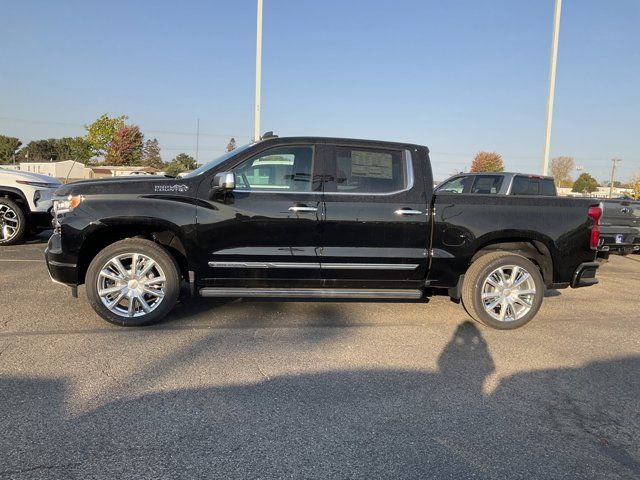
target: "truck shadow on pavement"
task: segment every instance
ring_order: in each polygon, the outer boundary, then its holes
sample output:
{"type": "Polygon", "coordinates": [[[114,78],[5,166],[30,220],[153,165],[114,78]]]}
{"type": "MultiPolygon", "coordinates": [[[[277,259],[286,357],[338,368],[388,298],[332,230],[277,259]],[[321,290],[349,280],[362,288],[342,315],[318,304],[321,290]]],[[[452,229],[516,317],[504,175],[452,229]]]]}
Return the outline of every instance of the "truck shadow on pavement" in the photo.
{"type": "Polygon", "coordinates": [[[436,371],[385,369],[342,370],[276,377],[262,382],[224,387],[180,389],[116,400],[100,408],[73,415],[66,412],[71,386],[58,379],[0,377],[0,478],[456,478],[628,478],[640,475],[640,382],[640,356],[590,363],[582,367],[523,372],[504,378],[488,393],[484,385],[496,368],[486,343],[474,323],[461,323],[439,357],[436,371]]]}

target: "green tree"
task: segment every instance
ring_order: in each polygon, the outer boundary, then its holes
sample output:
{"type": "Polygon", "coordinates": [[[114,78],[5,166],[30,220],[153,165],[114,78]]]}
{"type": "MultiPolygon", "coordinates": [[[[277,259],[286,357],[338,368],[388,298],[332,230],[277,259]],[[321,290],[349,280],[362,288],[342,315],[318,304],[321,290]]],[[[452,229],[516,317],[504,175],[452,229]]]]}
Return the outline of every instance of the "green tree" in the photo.
{"type": "Polygon", "coordinates": [[[160,153],[159,141],[155,138],[146,141],[144,147],[143,151],[142,164],[146,166],[152,167],[161,170],[164,168],[164,163],[162,160],[160,153]]]}
{"type": "Polygon", "coordinates": [[[142,158],[144,136],[140,131],[138,126],[132,125],[123,125],[117,129],[109,143],[105,157],[105,162],[108,165],[121,166],[129,166],[140,165],[142,158]]]}
{"type": "Polygon", "coordinates": [[[33,162],[54,161],[58,160],[57,140],[52,138],[50,139],[46,139],[31,141],[18,152],[18,158],[22,161],[33,162]]]}
{"type": "Polygon", "coordinates": [[[88,164],[93,155],[93,149],[90,143],[83,137],[64,137],[56,140],[57,160],[74,160],[84,164],[88,164]]]}
{"type": "Polygon", "coordinates": [[[128,118],[125,114],[117,117],[111,118],[105,113],[92,123],[89,125],[85,125],[85,129],[87,130],[86,139],[90,144],[93,150],[93,154],[96,156],[100,156],[105,155],[116,132],[123,126],[125,121],[128,118]]]}
{"type": "Polygon", "coordinates": [[[229,152],[233,151],[236,147],[236,141],[234,137],[232,137],[229,142],[226,148],[226,151],[229,152]]]}
{"type": "Polygon", "coordinates": [[[598,186],[597,180],[588,173],[584,172],[576,180],[573,185],[572,192],[585,193],[590,193],[597,190],[598,186]]]}
{"type": "Polygon", "coordinates": [[[197,164],[194,158],[189,155],[184,153],[180,153],[173,159],[169,163],[166,168],[166,173],[171,176],[176,176],[181,173],[193,170],[197,168],[197,164]]]}
{"type": "Polygon", "coordinates": [[[6,164],[10,163],[14,160],[14,156],[18,150],[22,143],[18,138],[0,135],[0,164],[6,164]]]}
{"type": "Polygon", "coordinates": [[[632,195],[635,200],[640,200],[640,175],[635,175],[630,184],[630,188],[634,189],[633,190],[633,194],[632,195]]]}
{"type": "Polygon", "coordinates": [[[504,166],[501,155],[495,152],[489,152],[481,151],[476,154],[471,165],[470,172],[500,172],[504,171],[504,166]]]}
{"type": "Polygon", "coordinates": [[[574,161],[572,157],[566,156],[562,156],[551,159],[550,169],[557,187],[570,187],[573,183],[570,173],[574,167],[574,161]]]}

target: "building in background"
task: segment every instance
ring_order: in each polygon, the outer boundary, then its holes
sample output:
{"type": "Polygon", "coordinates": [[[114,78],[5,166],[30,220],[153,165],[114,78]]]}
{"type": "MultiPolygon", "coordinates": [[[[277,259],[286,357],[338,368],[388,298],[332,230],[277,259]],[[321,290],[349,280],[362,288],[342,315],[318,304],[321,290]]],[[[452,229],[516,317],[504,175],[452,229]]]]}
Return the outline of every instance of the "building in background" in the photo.
{"type": "Polygon", "coordinates": [[[94,179],[138,175],[164,175],[164,172],[152,167],[144,166],[115,166],[101,165],[88,167],[81,163],[70,160],[55,162],[21,162],[17,165],[3,165],[4,168],[41,174],[57,178],[63,182],[69,182],[87,179],[94,179]]]}
{"type": "Polygon", "coordinates": [[[64,182],[65,181],[71,181],[85,179],[85,164],[71,160],[64,160],[66,161],[52,162],[20,162],[20,166],[19,170],[29,172],[42,174],[57,178],[64,182]]]}

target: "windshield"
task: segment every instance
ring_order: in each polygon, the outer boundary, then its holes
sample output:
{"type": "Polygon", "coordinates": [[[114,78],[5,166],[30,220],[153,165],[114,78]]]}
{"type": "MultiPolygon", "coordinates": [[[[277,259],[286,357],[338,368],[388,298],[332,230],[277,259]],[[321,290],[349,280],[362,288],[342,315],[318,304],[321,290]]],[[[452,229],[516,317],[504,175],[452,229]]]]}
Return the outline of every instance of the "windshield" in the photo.
{"type": "Polygon", "coordinates": [[[204,164],[195,170],[194,170],[182,178],[190,178],[201,175],[203,173],[219,165],[228,159],[237,154],[249,148],[252,144],[246,144],[226,153],[210,162],[204,164]]]}

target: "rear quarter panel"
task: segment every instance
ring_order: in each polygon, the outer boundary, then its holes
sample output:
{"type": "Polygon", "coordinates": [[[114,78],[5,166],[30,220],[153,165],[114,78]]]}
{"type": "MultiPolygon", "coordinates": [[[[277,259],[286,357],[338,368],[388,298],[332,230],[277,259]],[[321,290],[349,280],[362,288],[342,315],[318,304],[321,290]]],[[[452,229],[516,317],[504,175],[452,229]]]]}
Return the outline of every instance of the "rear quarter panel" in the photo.
{"type": "Polygon", "coordinates": [[[433,253],[429,279],[431,286],[452,286],[456,284],[459,276],[465,272],[474,254],[487,245],[500,242],[531,240],[542,242],[550,252],[553,262],[554,283],[569,282],[575,269],[580,263],[594,260],[595,252],[588,246],[592,221],[588,216],[588,206],[595,203],[591,200],[556,197],[439,194],[434,197],[432,244],[433,253]]]}

